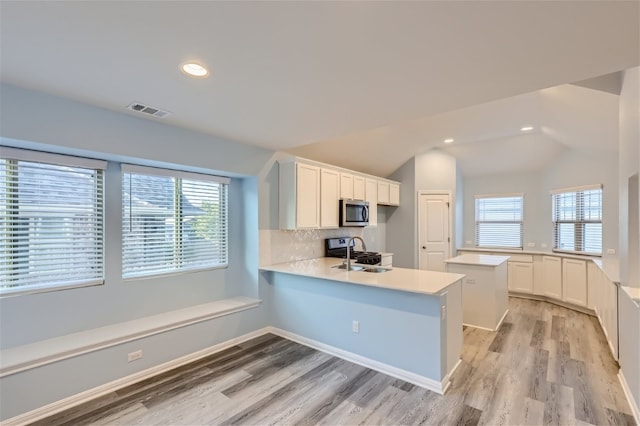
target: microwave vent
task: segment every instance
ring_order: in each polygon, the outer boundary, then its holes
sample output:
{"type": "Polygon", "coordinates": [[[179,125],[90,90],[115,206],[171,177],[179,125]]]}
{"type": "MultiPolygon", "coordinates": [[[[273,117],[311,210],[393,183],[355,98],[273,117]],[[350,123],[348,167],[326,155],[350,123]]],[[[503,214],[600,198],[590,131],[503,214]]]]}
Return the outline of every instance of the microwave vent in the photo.
{"type": "Polygon", "coordinates": [[[137,112],[149,115],[160,118],[163,118],[171,114],[171,112],[163,110],[159,108],[154,107],[140,103],[135,102],[128,105],[127,109],[137,112]]]}

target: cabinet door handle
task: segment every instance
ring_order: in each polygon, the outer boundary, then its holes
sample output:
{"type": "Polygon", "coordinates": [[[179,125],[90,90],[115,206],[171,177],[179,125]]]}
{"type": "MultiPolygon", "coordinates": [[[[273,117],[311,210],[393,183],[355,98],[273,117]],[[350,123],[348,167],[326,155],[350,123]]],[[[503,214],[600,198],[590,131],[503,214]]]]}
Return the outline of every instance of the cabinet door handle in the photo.
{"type": "Polygon", "coordinates": [[[422,249],[426,249],[427,247],[426,246],[422,246],[422,249]]]}

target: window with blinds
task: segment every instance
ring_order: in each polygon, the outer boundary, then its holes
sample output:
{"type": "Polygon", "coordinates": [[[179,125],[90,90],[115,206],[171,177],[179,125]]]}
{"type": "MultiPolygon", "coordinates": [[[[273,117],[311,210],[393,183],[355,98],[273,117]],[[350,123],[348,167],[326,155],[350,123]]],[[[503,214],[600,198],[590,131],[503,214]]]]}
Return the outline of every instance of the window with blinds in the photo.
{"type": "Polygon", "coordinates": [[[10,294],[84,285],[99,284],[103,282],[103,173],[107,162],[88,159],[2,147],[0,151],[0,294],[10,294]]]}
{"type": "Polygon", "coordinates": [[[602,254],[602,185],[595,185],[586,187],[564,189],[552,191],[552,215],[554,234],[554,251],[599,255],[602,254]]]}
{"type": "Polygon", "coordinates": [[[228,262],[228,216],[227,212],[228,178],[123,164],[123,244],[122,265],[124,278],[163,274],[189,270],[226,267],[228,262]]]}
{"type": "Polygon", "coordinates": [[[479,195],[475,197],[475,246],[482,248],[522,248],[523,218],[523,200],[524,198],[522,194],[517,194],[513,195],[496,195],[487,196],[479,195]]]}

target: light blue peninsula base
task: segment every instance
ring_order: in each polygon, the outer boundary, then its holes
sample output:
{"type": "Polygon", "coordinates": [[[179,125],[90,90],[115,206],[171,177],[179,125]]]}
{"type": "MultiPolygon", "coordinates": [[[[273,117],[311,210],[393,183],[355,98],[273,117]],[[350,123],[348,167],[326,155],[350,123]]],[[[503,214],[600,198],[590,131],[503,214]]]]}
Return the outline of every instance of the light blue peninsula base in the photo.
{"type": "MultiPolygon", "coordinates": [[[[433,283],[435,278],[449,280],[438,291],[426,293],[396,289],[384,288],[382,275],[388,274],[386,280],[392,281],[414,271],[396,268],[379,276],[375,285],[360,282],[371,280],[370,273],[340,271],[332,278],[321,272],[315,277],[309,263],[298,262],[300,268],[274,266],[261,268],[261,298],[269,308],[270,321],[276,334],[409,382],[442,394],[447,388],[451,374],[460,361],[462,346],[462,312],[461,275],[421,271],[416,275],[433,283]]],[[[323,269],[328,265],[314,265],[323,269]]]]}

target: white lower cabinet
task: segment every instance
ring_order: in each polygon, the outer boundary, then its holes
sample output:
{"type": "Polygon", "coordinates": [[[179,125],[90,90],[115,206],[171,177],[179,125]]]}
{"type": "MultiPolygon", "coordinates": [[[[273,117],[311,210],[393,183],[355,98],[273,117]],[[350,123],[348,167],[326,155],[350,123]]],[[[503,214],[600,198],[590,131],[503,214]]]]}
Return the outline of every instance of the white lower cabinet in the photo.
{"type": "Polygon", "coordinates": [[[587,275],[586,262],[583,260],[564,258],[562,268],[563,277],[562,282],[563,287],[562,296],[563,296],[562,300],[580,306],[587,307],[587,275]]]}
{"type": "Polygon", "coordinates": [[[589,265],[588,272],[588,305],[595,311],[606,337],[614,358],[618,360],[618,288],[616,284],[608,279],[601,269],[594,265],[589,265]],[[593,302],[590,300],[593,296],[593,302]]]}
{"type": "Polygon", "coordinates": [[[542,263],[543,268],[542,281],[540,284],[539,288],[542,294],[546,296],[562,300],[562,261],[560,258],[551,256],[543,256],[542,263]]]}
{"type": "Polygon", "coordinates": [[[509,291],[524,293],[533,293],[533,264],[529,262],[516,262],[508,261],[508,285],[509,291]]]}

